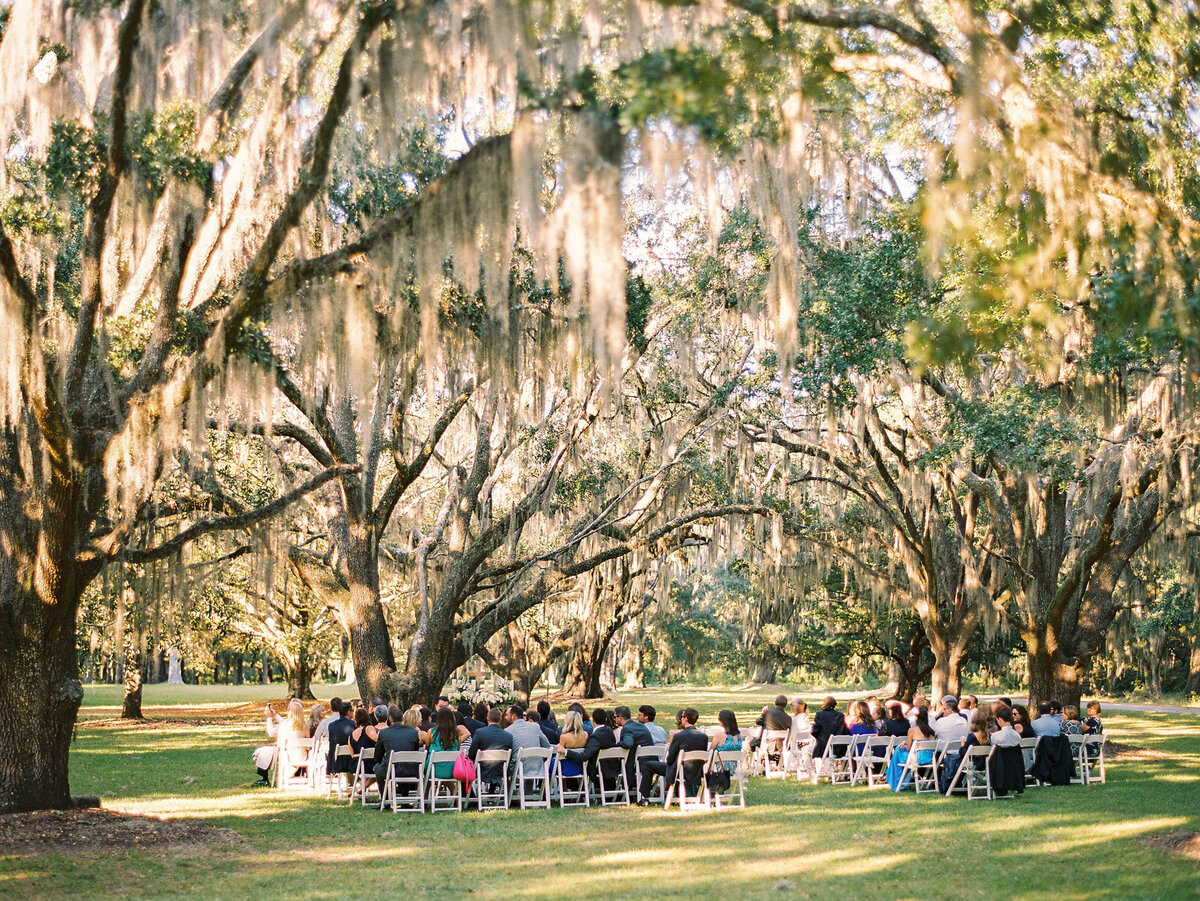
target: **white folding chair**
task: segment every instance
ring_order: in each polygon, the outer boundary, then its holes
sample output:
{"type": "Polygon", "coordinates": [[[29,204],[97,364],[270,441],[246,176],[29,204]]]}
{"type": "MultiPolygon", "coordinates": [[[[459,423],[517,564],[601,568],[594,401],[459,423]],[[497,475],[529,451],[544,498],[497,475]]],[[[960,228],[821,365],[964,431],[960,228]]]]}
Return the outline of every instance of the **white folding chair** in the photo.
{"type": "Polygon", "coordinates": [[[528,747],[518,750],[513,762],[512,783],[510,787],[510,796],[515,796],[520,809],[539,808],[547,808],[551,807],[550,788],[550,761],[554,755],[553,751],[543,748],[528,747]]]}
{"type": "Polygon", "coordinates": [[[590,787],[586,768],[582,768],[580,775],[564,775],[562,765],[566,758],[564,754],[557,754],[555,769],[555,776],[560,807],[590,807],[590,787]]]}
{"type": "Polygon", "coordinates": [[[786,778],[787,770],[785,758],[786,748],[789,737],[789,730],[765,730],[762,735],[761,742],[757,750],[761,772],[765,778],[786,778]]]}
{"type": "Polygon", "coordinates": [[[428,810],[432,812],[445,811],[463,811],[463,783],[452,776],[448,778],[439,777],[436,773],[435,764],[455,764],[460,752],[451,750],[429,752],[426,777],[428,810]]]}
{"type": "Polygon", "coordinates": [[[1085,737],[1081,734],[1067,734],[1066,737],[1070,743],[1072,755],[1074,757],[1076,774],[1071,780],[1070,784],[1087,785],[1087,770],[1085,758],[1085,737]]]}
{"type": "Polygon", "coordinates": [[[675,781],[667,789],[664,801],[664,810],[669,808],[674,797],[681,812],[710,809],[710,798],[706,782],[703,776],[710,758],[710,751],[698,751],[681,752],[677,757],[675,781]],[[702,774],[696,795],[688,797],[685,773],[688,764],[694,764],[691,768],[694,772],[698,765],[702,774]]]}
{"type": "Polygon", "coordinates": [[[408,811],[424,813],[425,809],[425,775],[426,751],[392,751],[389,756],[387,775],[381,788],[381,808],[389,804],[394,813],[402,809],[408,811]],[[416,766],[416,776],[400,776],[397,771],[397,765],[416,766]],[[401,794],[401,786],[412,790],[401,794]]]}
{"type": "Polygon", "coordinates": [[[296,789],[307,790],[313,788],[312,775],[312,756],[314,743],[312,739],[289,737],[279,747],[276,766],[276,776],[277,788],[284,790],[296,789]]]}
{"type": "Polygon", "coordinates": [[[1099,783],[1106,784],[1105,749],[1107,737],[1101,733],[1085,735],[1082,753],[1082,767],[1086,784],[1099,783]]]}
{"type": "MultiPolygon", "coordinates": [[[[344,771],[328,772],[328,767],[325,774],[326,786],[326,799],[331,798],[334,782],[337,782],[337,795],[339,800],[343,799],[344,793],[349,787],[348,782],[349,774],[344,771]]],[[[349,745],[338,745],[334,753],[335,764],[345,760],[353,760],[353,752],[349,745]]]]}
{"type": "MultiPolygon", "coordinates": [[[[661,761],[665,760],[668,748],[667,744],[655,744],[648,746],[644,746],[636,748],[638,766],[637,771],[639,782],[641,779],[641,759],[655,759],[661,761]]],[[[665,798],[665,787],[662,780],[655,780],[651,794],[646,800],[652,803],[662,802],[665,798]]]]}
{"type": "Polygon", "coordinates": [[[628,749],[616,747],[599,751],[596,758],[597,776],[601,806],[618,805],[628,805],[630,801],[630,791],[628,783],[626,767],[628,759],[628,749]],[[610,760],[619,762],[619,771],[611,780],[606,779],[603,763],[610,760]]]}
{"type": "Polygon", "coordinates": [[[990,759],[995,749],[991,744],[983,746],[971,746],[960,762],[957,770],[946,792],[947,796],[957,792],[965,792],[968,800],[974,800],[981,797],[991,800],[995,799],[990,780],[990,759]]]}
{"type": "Polygon", "coordinates": [[[1024,762],[1025,774],[1024,778],[1026,786],[1039,786],[1042,784],[1029,772],[1037,755],[1037,750],[1041,740],[1041,736],[1034,736],[1020,739],[1020,745],[1024,762]]]}
{"type": "Polygon", "coordinates": [[[719,768],[723,768],[730,774],[730,787],[723,792],[713,793],[710,789],[709,796],[711,805],[718,810],[724,806],[745,808],[745,800],[744,789],[746,773],[746,756],[743,749],[719,751],[714,749],[711,753],[705,772],[717,772],[719,768]]]}
{"type": "Polygon", "coordinates": [[[892,753],[893,740],[891,736],[877,736],[868,736],[866,740],[858,744],[858,752],[853,758],[850,785],[855,785],[864,781],[868,787],[878,787],[886,784],[886,769],[892,753]]]}
{"type": "Polygon", "coordinates": [[[351,784],[349,801],[352,806],[356,799],[360,800],[362,806],[367,806],[367,794],[373,794],[378,798],[380,794],[380,788],[374,779],[373,762],[373,749],[365,749],[363,753],[358,756],[354,775],[351,784]]]}
{"type": "MultiPolygon", "coordinates": [[[[901,790],[911,781],[916,794],[928,792],[937,793],[937,753],[938,742],[932,739],[914,740],[905,760],[901,777],[897,790],[901,790]],[[920,759],[923,754],[929,755],[927,763],[921,763],[920,759]]],[[[894,754],[899,749],[892,749],[894,754]]]]}
{"type": "Polygon", "coordinates": [[[794,771],[798,781],[808,781],[814,773],[814,764],[812,753],[814,742],[810,730],[793,730],[789,735],[785,756],[785,769],[790,772],[794,771]]]}
{"type": "Polygon", "coordinates": [[[822,757],[819,778],[827,778],[830,784],[850,784],[852,760],[850,753],[851,743],[854,737],[844,735],[840,736],[831,736],[828,740],[822,757]]]}
{"type": "Polygon", "coordinates": [[[479,751],[476,757],[476,778],[475,782],[477,806],[478,810],[491,809],[507,809],[510,803],[509,786],[509,767],[511,751],[503,749],[479,751]],[[485,791],[489,782],[483,781],[484,764],[492,766],[500,765],[502,772],[502,776],[498,783],[500,790],[491,792],[485,791]]]}

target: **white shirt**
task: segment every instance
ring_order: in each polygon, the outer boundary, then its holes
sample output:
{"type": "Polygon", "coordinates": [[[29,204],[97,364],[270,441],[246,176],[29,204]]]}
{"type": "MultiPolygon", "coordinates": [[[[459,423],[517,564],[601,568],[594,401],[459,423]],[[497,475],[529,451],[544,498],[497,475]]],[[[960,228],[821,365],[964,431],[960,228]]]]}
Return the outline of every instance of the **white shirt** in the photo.
{"type": "Polygon", "coordinates": [[[993,746],[1000,747],[1020,747],[1021,736],[1013,729],[1011,725],[1005,725],[990,736],[990,742],[993,746]]]}
{"type": "Polygon", "coordinates": [[[933,721],[932,726],[936,738],[954,743],[960,743],[970,731],[967,723],[961,715],[944,715],[933,721]]]}
{"type": "Polygon", "coordinates": [[[320,721],[313,733],[314,746],[319,743],[322,739],[326,739],[328,730],[331,724],[339,718],[341,714],[331,714],[320,721]]]}
{"type": "Polygon", "coordinates": [[[807,713],[802,713],[792,716],[792,728],[793,732],[811,732],[811,721],[807,713]]]}

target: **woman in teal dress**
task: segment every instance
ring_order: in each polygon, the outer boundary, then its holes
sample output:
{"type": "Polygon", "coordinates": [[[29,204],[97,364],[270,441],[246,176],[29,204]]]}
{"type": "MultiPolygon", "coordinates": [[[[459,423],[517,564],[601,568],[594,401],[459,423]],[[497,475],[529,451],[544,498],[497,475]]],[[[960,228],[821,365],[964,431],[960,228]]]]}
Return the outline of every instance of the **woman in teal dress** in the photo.
{"type": "MultiPolygon", "coordinates": [[[[896,751],[892,754],[886,774],[887,784],[895,791],[899,791],[907,787],[911,773],[906,771],[905,767],[913,742],[933,738],[934,734],[928,720],[928,710],[924,706],[917,710],[914,722],[908,733],[905,747],[896,751]]],[[[933,751],[923,751],[918,754],[917,763],[921,765],[928,765],[932,763],[933,751]]]]}
{"type": "MultiPolygon", "coordinates": [[[[712,740],[712,749],[717,752],[742,750],[743,744],[743,737],[740,732],[734,712],[728,709],[724,709],[718,712],[718,718],[720,725],[713,735],[712,740]]],[[[736,768],[736,762],[729,761],[724,763],[725,769],[732,775],[736,768]]]]}
{"type": "MultiPolygon", "coordinates": [[[[446,751],[459,751],[462,742],[471,736],[465,725],[459,725],[452,709],[448,707],[442,707],[437,712],[434,728],[427,733],[429,752],[446,751]]],[[[453,779],[454,760],[434,764],[434,775],[439,779],[453,779]]]]}

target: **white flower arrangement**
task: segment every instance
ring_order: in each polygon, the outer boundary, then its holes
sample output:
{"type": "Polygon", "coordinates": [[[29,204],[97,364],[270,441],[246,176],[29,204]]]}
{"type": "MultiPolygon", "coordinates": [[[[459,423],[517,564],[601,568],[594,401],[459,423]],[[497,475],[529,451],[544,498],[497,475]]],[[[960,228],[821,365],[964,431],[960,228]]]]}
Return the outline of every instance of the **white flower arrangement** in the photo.
{"type": "Polygon", "coordinates": [[[451,679],[446,694],[452,704],[456,705],[466,702],[472,705],[484,704],[490,707],[502,706],[517,701],[519,697],[512,683],[498,677],[493,677],[489,684],[481,684],[475,679],[451,679]]]}

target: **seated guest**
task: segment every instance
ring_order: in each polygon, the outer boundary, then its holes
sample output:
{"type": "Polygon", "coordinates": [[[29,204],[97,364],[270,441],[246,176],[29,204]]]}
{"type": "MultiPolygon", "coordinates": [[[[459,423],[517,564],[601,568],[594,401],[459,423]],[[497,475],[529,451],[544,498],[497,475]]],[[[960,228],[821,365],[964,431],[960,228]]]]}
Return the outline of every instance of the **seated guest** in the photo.
{"type": "MultiPolygon", "coordinates": [[[[422,745],[421,733],[418,728],[420,721],[420,714],[418,710],[409,709],[402,713],[396,704],[388,705],[388,726],[379,731],[374,751],[374,772],[381,789],[388,776],[388,767],[390,754],[395,751],[403,752],[419,750],[422,745]]],[[[395,768],[396,775],[405,778],[415,778],[419,770],[418,764],[397,764],[395,768]]],[[[410,793],[416,789],[411,784],[404,787],[406,793],[410,793]]]]}
{"type": "Polygon", "coordinates": [[[337,758],[336,753],[339,746],[350,744],[350,737],[355,729],[355,722],[347,715],[351,705],[343,702],[338,698],[333,698],[331,702],[331,708],[337,716],[333,723],[327,726],[326,731],[329,749],[327,761],[327,773],[353,773],[354,763],[353,758],[337,758]]]}
{"type": "Polygon", "coordinates": [[[781,694],[776,696],[773,707],[764,707],[762,713],[756,723],[760,728],[757,736],[751,739],[749,745],[752,750],[760,746],[766,731],[790,731],[792,723],[791,719],[786,710],[788,703],[786,696],[781,694]]]}
{"type": "MultiPolygon", "coordinates": [[[[892,755],[886,773],[887,784],[895,791],[899,791],[907,787],[909,774],[904,768],[914,742],[931,739],[936,737],[928,719],[928,711],[924,708],[918,708],[913,723],[906,733],[905,747],[896,750],[892,755]]],[[[933,761],[933,751],[921,751],[916,762],[921,765],[930,765],[933,761]]],[[[909,722],[905,716],[904,723],[909,722]]]]}
{"type": "Polygon", "coordinates": [[[912,728],[899,702],[888,704],[887,711],[888,715],[877,734],[897,737],[907,736],[912,728]]]}
{"type": "MultiPolygon", "coordinates": [[[[850,713],[846,720],[848,733],[853,736],[877,735],[874,718],[871,714],[868,704],[862,700],[851,702],[850,713]]],[[[863,747],[866,742],[854,741],[851,746],[853,754],[863,747]]]]}
{"type": "Polygon", "coordinates": [[[977,711],[968,731],[957,751],[948,754],[943,765],[942,780],[943,791],[948,791],[955,775],[971,747],[988,745],[990,737],[988,731],[988,719],[985,711],[977,711]]]}
{"type": "Polygon", "coordinates": [[[1021,735],[1012,727],[1012,710],[1002,705],[995,713],[994,717],[997,728],[990,735],[990,743],[998,748],[1015,747],[1020,747],[1021,735]]]}
{"type": "MultiPolygon", "coordinates": [[[[526,719],[520,707],[513,705],[508,708],[502,724],[513,739],[512,747],[514,761],[518,752],[524,748],[543,748],[548,749],[552,746],[538,724],[526,719]]],[[[524,762],[523,767],[532,776],[540,771],[540,766],[535,762],[524,762]]]]}
{"type": "Polygon", "coordinates": [[[613,717],[619,730],[617,738],[618,746],[627,750],[626,771],[627,786],[632,800],[636,802],[637,768],[637,748],[648,747],[655,743],[645,724],[633,719],[629,708],[623,705],[614,708],[613,717]]]}
{"type": "MultiPolygon", "coordinates": [[[[480,752],[491,750],[506,750],[510,752],[513,746],[513,736],[501,726],[505,713],[498,707],[489,709],[487,715],[487,725],[477,730],[471,738],[468,756],[474,762],[480,752]]],[[[503,767],[497,763],[492,763],[485,766],[481,765],[478,770],[481,781],[487,784],[490,792],[503,783],[504,772],[503,767]]]]}
{"type": "Polygon", "coordinates": [[[1063,718],[1060,725],[1061,729],[1061,734],[1068,735],[1072,734],[1079,735],[1083,735],[1083,725],[1080,719],[1080,712],[1077,706],[1071,705],[1067,705],[1063,710],[1063,718]]]}
{"type": "MultiPolygon", "coordinates": [[[[463,725],[459,725],[454,712],[447,705],[439,707],[435,715],[434,728],[426,735],[429,752],[450,751],[459,751],[463,743],[472,737],[470,731],[463,725]]],[[[434,775],[440,779],[453,779],[454,760],[434,764],[434,775]]]]}
{"type": "Polygon", "coordinates": [[[1054,699],[1049,700],[1050,714],[1061,723],[1063,716],[1063,712],[1061,703],[1054,699]]]}
{"type": "Polygon", "coordinates": [[[539,701],[536,707],[536,711],[539,715],[539,725],[548,740],[552,745],[557,743],[560,730],[551,707],[549,703],[544,699],[539,701]]]}
{"type": "Polygon", "coordinates": [[[969,721],[973,719],[974,712],[978,707],[978,702],[976,696],[968,694],[962,696],[959,705],[960,714],[969,721]]]}
{"type": "Polygon", "coordinates": [[[580,715],[584,730],[590,734],[594,728],[594,724],[589,720],[587,712],[581,703],[577,702],[573,702],[568,708],[568,710],[573,710],[580,715]]]}
{"type": "Polygon", "coordinates": [[[668,738],[665,730],[655,722],[656,710],[652,705],[641,705],[638,711],[638,722],[646,726],[655,744],[667,744],[668,738]]]}
{"type": "Polygon", "coordinates": [[[438,697],[435,707],[435,721],[436,719],[436,711],[444,707],[450,707],[450,702],[448,696],[443,695],[438,697]]]}
{"type": "MultiPolygon", "coordinates": [[[[936,737],[940,740],[954,743],[963,741],[970,730],[966,720],[959,713],[957,700],[953,695],[947,694],[942,699],[941,715],[932,724],[936,737]]],[[[986,724],[986,713],[984,717],[986,724]]]]}
{"type": "Polygon", "coordinates": [[[475,717],[475,712],[470,703],[463,701],[457,708],[458,712],[463,718],[463,724],[467,729],[470,735],[486,724],[486,707],[484,715],[485,720],[481,721],[475,717]]]}
{"type": "Polygon", "coordinates": [[[365,708],[359,708],[355,713],[354,728],[350,735],[348,742],[353,753],[356,758],[365,751],[371,752],[368,756],[373,758],[373,752],[378,734],[377,727],[371,725],[371,716],[365,708]]]}
{"type": "Polygon", "coordinates": [[[802,697],[795,697],[792,702],[791,730],[798,733],[803,732],[811,732],[812,728],[812,723],[807,711],[807,704],[802,697]]]}
{"type": "Polygon", "coordinates": [[[329,714],[323,717],[312,730],[311,736],[314,740],[315,744],[327,739],[328,728],[342,716],[340,710],[342,703],[340,698],[335,697],[330,700],[329,714]]]}
{"type": "MultiPolygon", "coordinates": [[[[743,740],[739,730],[734,710],[723,709],[718,712],[719,726],[712,735],[711,744],[713,750],[717,752],[742,750],[743,740]]],[[[736,762],[725,762],[725,769],[732,774],[736,767],[736,762]]]]}
{"type": "MultiPolygon", "coordinates": [[[[569,708],[564,717],[564,724],[559,736],[558,745],[564,751],[582,749],[586,744],[589,735],[583,728],[583,720],[578,711],[569,708]]],[[[558,762],[564,777],[577,777],[583,774],[583,765],[578,761],[565,758],[558,762]]]]}
{"type": "MultiPolygon", "coordinates": [[[[613,729],[608,724],[608,711],[603,708],[596,708],[592,714],[593,728],[583,748],[570,749],[561,744],[556,747],[556,752],[564,753],[567,760],[586,764],[590,780],[597,783],[599,772],[597,757],[600,751],[615,747],[617,742],[613,729]]],[[[604,778],[611,783],[619,769],[619,761],[604,761],[604,778]]]]}
{"type": "MultiPolygon", "coordinates": [[[[1027,708],[1023,705],[1018,704],[1016,705],[1011,705],[1012,719],[1012,725],[1015,731],[1017,731],[1021,738],[1031,738],[1036,736],[1032,728],[1032,721],[1027,708]]],[[[1003,704],[1003,699],[999,699],[999,703],[1003,704]]]]}
{"type": "Polygon", "coordinates": [[[308,736],[316,739],[318,736],[318,730],[321,726],[325,718],[325,707],[321,704],[316,702],[310,710],[307,718],[308,730],[308,736]]]}
{"type": "Polygon", "coordinates": [[[433,710],[426,706],[419,706],[419,729],[423,732],[427,732],[432,728],[433,722],[433,710]]]}
{"type": "Polygon", "coordinates": [[[886,713],[880,704],[877,696],[872,695],[863,699],[867,706],[870,716],[875,728],[877,734],[879,733],[883,722],[886,717],[886,713]]]}
{"type": "Polygon", "coordinates": [[[1061,726],[1058,719],[1052,715],[1050,702],[1043,701],[1038,704],[1039,717],[1032,721],[1032,729],[1035,735],[1046,737],[1057,737],[1061,735],[1061,726]]]}
{"type": "Polygon", "coordinates": [[[917,710],[923,708],[927,709],[931,706],[928,697],[922,692],[918,691],[914,695],[912,704],[905,713],[911,724],[915,719],[917,710]]]}
{"type": "Polygon", "coordinates": [[[1090,701],[1086,706],[1088,716],[1083,721],[1083,732],[1086,734],[1099,734],[1103,733],[1103,726],[1101,718],[1101,704],[1097,701],[1090,701]]]}
{"type": "Polygon", "coordinates": [[[373,706],[371,713],[372,717],[372,725],[376,727],[377,731],[387,726],[388,718],[388,705],[381,703],[373,706]]]}
{"type": "Polygon", "coordinates": [[[828,696],[824,700],[822,710],[817,713],[814,719],[812,727],[812,734],[815,742],[813,750],[814,758],[821,758],[824,754],[826,745],[830,737],[846,734],[845,716],[837,709],[837,701],[833,696],[828,696]]]}
{"type": "MultiPolygon", "coordinates": [[[[640,763],[640,777],[638,789],[638,806],[647,806],[649,797],[652,793],[653,780],[655,776],[662,776],[667,786],[673,785],[677,777],[678,759],[682,752],[707,750],[709,737],[695,727],[699,714],[694,708],[686,708],[681,712],[682,728],[672,736],[665,762],[644,757],[640,763]]],[[[684,773],[685,785],[699,786],[703,780],[703,765],[690,765],[684,773]]]]}

